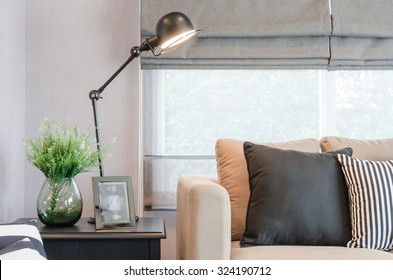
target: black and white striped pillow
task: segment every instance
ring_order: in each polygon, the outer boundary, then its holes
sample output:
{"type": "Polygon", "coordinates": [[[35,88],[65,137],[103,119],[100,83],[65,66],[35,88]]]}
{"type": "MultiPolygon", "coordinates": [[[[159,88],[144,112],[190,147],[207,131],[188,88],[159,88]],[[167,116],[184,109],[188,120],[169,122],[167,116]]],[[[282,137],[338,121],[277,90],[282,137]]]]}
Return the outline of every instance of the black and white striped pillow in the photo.
{"type": "Polygon", "coordinates": [[[365,248],[385,250],[389,250],[393,249],[393,160],[389,161],[373,161],[356,159],[338,153],[338,158],[345,176],[347,185],[349,189],[349,194],[350,210],[352,230],[352,238],[346,246],[354,248],[365,248]]]}
{"type": "Polygon", "coordinates": [[[4,224],[0,226],[0,260],[21,259],[46,259],[46,255],[41,237],[37,227],[29,224],[4,224]]]}
{"type": "Polygon", "coordinates": [[[46,259],[45,255],[40,254],[40,249],[36,247],[36,246],[35,242],[31,239],[27,237],[17,241],[11,245],[1,250],[0,251],[0,260],[22,260],[20,259],[27,260],[44,260],[46,259]]]}

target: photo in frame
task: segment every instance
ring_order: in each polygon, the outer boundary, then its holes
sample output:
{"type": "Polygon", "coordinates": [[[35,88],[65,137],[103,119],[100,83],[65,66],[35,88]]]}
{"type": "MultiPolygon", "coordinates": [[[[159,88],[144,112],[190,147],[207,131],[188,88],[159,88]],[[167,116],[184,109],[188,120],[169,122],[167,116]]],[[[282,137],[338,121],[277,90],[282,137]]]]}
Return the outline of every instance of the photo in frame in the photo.
{"type": "Polygon", "coordinates": [[[130,176],[106,176],[102,177],[92,177],[95,210],[94,210],[96,229],[99,230],[118,230],[136,227],[136,221],[134,201],[131,178],[130,176]]]}

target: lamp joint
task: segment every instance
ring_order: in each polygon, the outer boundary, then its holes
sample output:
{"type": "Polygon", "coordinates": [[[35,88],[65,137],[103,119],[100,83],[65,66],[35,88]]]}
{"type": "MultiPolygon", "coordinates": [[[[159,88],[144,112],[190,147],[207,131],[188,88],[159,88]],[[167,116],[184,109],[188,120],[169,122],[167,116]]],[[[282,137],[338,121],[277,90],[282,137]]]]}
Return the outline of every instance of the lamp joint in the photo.
{"type": "Polygon", "coordinates": [[[89,93],[89,97],[91,100],[95,100],[94,99],[98,101],[100,99],[102,99],[101,94],[101,92],[97,90],[93,90],[89,93]]]}
{"type": "Polygon", "coordinates": [[[141,52],[139,48],[139,47],[136,46],[132,48],[130,52],[132,57],[137,57],[139,56],[141,52]]]}

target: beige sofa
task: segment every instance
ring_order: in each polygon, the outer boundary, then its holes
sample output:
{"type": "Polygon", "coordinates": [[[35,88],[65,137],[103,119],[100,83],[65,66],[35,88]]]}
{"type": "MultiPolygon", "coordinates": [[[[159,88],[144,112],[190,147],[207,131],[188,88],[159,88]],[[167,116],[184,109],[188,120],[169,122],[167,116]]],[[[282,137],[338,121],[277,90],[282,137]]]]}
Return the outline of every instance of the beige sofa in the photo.
{"type": "MultiPolygon", "coordinates": [[[[393,260],[393,250],[380,250],[365,248],[350,248],[346,246],[318,246],[296,245],[268,245],[241,247],[239,242],[244,232],[250,191],[247,164],[243,149],[243,141],[228,139],[219,139],[216,145],[217,175],[184,175],[178,180],[177,201],[177,259],[231,259],[235,260],[254,259],[277,259],[281,260],[298,259],[334,259],[388,259],[393,260]]],[[[385,161],[393,159],[393,139],[367,140],[360,140],[337,137],[324,137],[320,139],[304,139],[296,141],[277,143],[261,143],[264,145],[285,150],[293,150],[307,152],[322,152],[335,150],[350,146],[353,151],[352,157],[365,160],[376,161],[385,161]]]]}

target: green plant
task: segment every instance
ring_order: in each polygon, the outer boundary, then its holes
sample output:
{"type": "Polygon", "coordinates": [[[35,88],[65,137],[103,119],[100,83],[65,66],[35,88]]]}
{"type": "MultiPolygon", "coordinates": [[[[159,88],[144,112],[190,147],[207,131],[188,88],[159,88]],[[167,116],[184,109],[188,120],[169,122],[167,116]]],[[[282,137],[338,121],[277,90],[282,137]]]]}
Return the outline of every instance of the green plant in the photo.
{"type": "Polygon", "coordinates": [[[48,119],[44,119],[39,130],[39,137],[36,139],[30,139],[25,141],[26,147],[26,159],[42,171],[46,177],[55,180],[60,180],[66,178],[73,178],[78,174],[82,172],[88,171],[99,164],[99,159],[103,157],[103,152],[96,149],[96,142],[91,140],[92,130],[80,131],[76,125],[73,129],[69,129],[66,125],[53,123],[48,119]]]}

